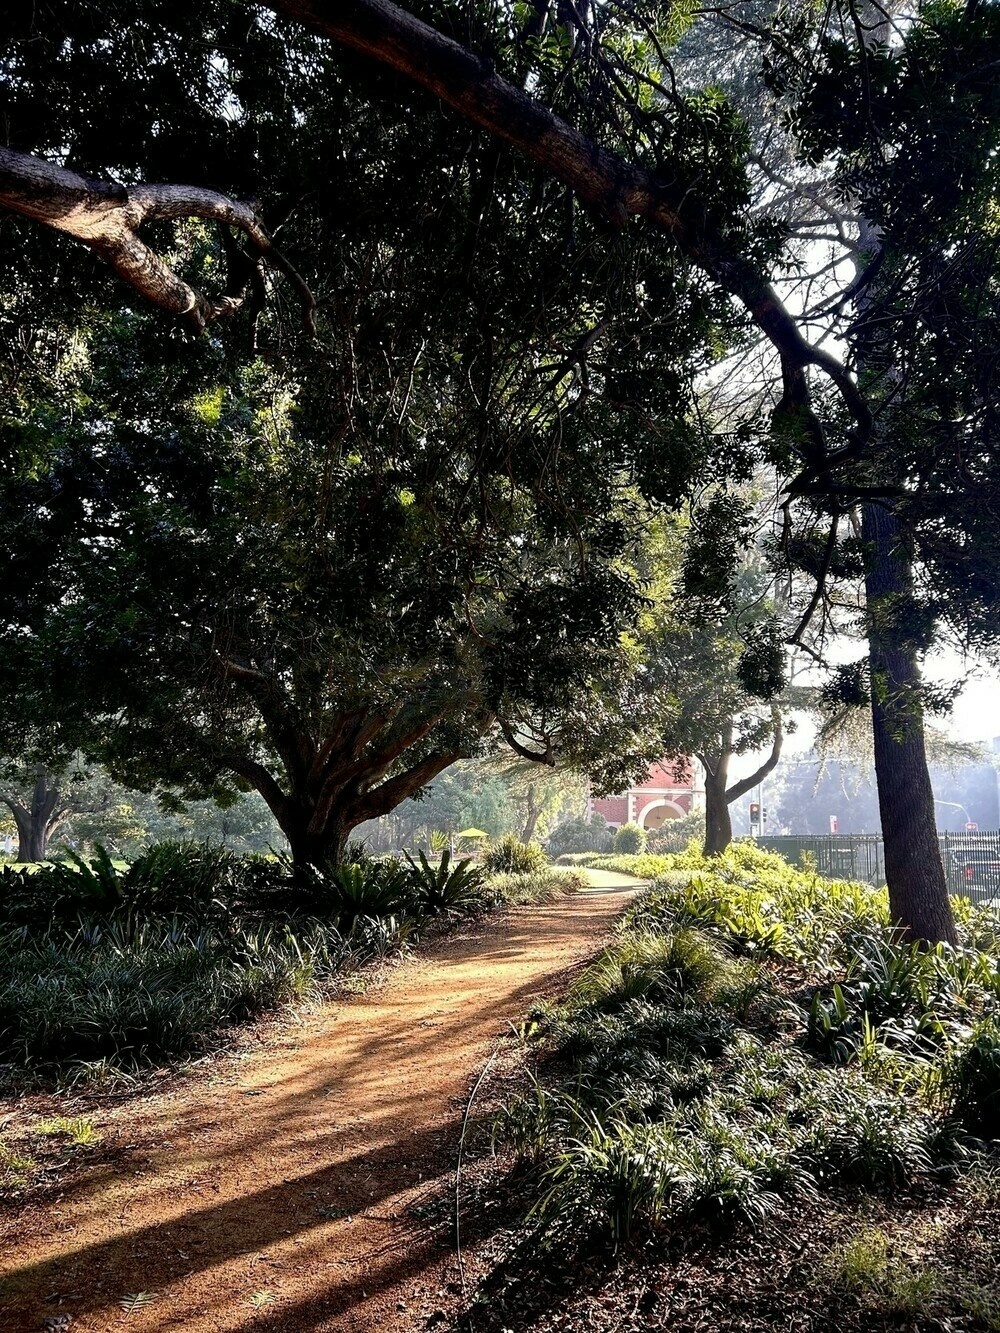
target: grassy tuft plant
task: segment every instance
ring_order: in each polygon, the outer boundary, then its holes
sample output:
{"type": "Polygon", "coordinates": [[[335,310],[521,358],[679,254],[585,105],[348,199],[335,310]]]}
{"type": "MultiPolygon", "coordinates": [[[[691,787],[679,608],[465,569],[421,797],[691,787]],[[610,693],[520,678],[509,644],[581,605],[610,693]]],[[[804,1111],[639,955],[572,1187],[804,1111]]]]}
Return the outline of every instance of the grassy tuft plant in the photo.
{"type": "Polygon", "coordinates": [[[560,872],[548,867],[541,870],[520,874],[497,874],[488,876],[483,883],[483,894],[498,906],[525,906],[552,902],[587,887],[584,876],[570,872],[560,872]]]}
{"type": "Polygon", "coordinates": [[[90,1120],[84,1117],[67,1118],[62,1116],[38,1121],[31,1127],[31,1133],[43,1137],[64,1137],[69,1139],[74,1146],[87,1146],[98,1141],[100,1137],[90,1120]]]}
{"type": "Polygon", "coordinates": [[[951,1113],[963,1122],[971,1132],[984,1139],[1000,1141],[1000,1021],[989,1017],[976,1026],[966,1042],[952,1049],[945,1061],[942,1071],[942,1087],[951,1113]]]}
{"type": "MultiPolygon", "coordinates": [[[[529,1033],[552,1061],[528,1094],[507,1107],[496,1131],[536,1167],[535,1222],[558,1236],[609,1233],[615,1243],[635,1231],[691,1220],[752,1222],[829,1189],[857,1192],[910,1189],[964,1168],[969,1149],[956,1117],[965,1103],[965,1126],[984,1137],[996,1133],[1000,1030],[994,1017],[1000,989],[996,958],[970,947],[919,950],[901,941],[889,925],[885,896],[862,885],[825,881],[753,846],[736,848],[706,864],[694,848],[670,859],[669,875],[635,901],[612,944],[576,977],[563,1004],[537,1012],[529,1033]]],[[[915,1310],[932,1291],[924,1275],[911,1270],[890,1294],[897,1310],[915,1310]]]]}
{"type": "Polygon", "coordinates": [[[606,1010],[614,1009],[634,999],[662,1000],[672,997],[708,998],[732,978],[732,967],[715,945],[696,931],[684,929],[664,936],[651,931],[625,933],[579,976],[571,988],[569,1003],[606,1010]]]}

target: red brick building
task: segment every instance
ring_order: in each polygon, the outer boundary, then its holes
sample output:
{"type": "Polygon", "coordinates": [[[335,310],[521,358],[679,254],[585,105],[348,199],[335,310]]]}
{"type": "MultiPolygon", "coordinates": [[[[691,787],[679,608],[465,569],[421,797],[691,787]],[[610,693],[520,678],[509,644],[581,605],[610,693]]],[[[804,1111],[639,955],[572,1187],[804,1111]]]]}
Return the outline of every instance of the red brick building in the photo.
{"type": "Polygon", "coordinates": [[[623,794],[592,798],[588,804],[588,817],[598,813],[614,828],[627,823],[633,823],[650,830],[656,830],[669,820],[679,818],[691,812],[696,797],[695,766],[692,761],[683,758],[675,760],[664,760],[653,766],[642,785],[631,788],[623,794]]]}

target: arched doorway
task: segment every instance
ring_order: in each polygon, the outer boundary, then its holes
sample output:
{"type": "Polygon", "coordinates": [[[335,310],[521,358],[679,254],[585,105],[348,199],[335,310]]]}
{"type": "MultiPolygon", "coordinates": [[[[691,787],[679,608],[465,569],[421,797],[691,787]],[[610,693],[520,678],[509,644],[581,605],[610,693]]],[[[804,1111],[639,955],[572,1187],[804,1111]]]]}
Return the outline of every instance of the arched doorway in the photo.
{"type": "Polygon", "coordinates": [[[662,827],[667,821],[684,817],[688,812],[675,802],[662,798],[657,798],[646,805],[638,814],[636,821],[639,826],[649,831],[655,831],[662,827]]]}

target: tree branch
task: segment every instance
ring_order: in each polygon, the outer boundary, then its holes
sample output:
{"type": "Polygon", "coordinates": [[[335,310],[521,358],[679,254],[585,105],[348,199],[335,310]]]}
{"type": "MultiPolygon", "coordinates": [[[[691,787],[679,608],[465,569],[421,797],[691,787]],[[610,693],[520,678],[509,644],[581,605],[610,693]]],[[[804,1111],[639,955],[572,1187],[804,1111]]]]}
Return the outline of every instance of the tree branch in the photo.
{"type": "Polygon", "coordinates": [[[522,758],[530,762],[543,764],[553,768],[557,765],[550,736],[545,737],[545,751],[533,751],[518,741],[512,728],[502,719],[496,719],[506,742],[511,749],[522,758]]]}
{"type": "Polygon", "coordinates": [[[247,781],[257,790],[268,806],[282,830],[286,829],[288,806],[288,798],[270,772],[259,763],[245,756],[229,757],[228,764],[232,771],[247,781]]]}
{"type": "Polygon", "coordinates": [[[762,765],[750,776],[734,784],[726,790],[725,797],[727,804],[731,804],[749,791],[766,777],[776,766],[780,758],[783,740],[783,727],[780,709],[773,705],[772,709],[773,729],[773,737],[771,753],[762,765]]]}
{"type": "Polygon", "coordinates": [[[463,757],[461,752],[435,752],[416,765],[349,803],[348,812],[353,822],[361,822],[389,813],[402,801],[424,786],[439,774],[463,757]]]}
{"type": "Polygon", "coordinates": [[[74,237],[95,251],[127,283],[158,307],[185,320],[199,332],[216,320],[230,316],[244,303],[246,288],[212,298],[180,278],[139,235],[146,222],[192,217],[210,220],[241,232],[258,261],[266,260],[287,277],[298,294],[308,329],[313,332],[314,299],[303,279],[272,242],[252,207],[211,190],[173,184],[140,184],[129,187],[116,183],[91,179],[37,157],[0,146],[0,206],[74,237]]]}
{"type": "Polygon", "coordinates": [[[810,345],[770,284],[749,261],[705,228],[703,216],[689,223],[683,218],[683,198],[671,198],[678,191],[669,181],[669,161],[658,173],[634,165],[574,128],[522,90],[498,76],[491,63],[426,24],[390,0],[267,0],[268,7],[409,77],[476,124],[511,145],[573,190],[579,198],[619,226],[631,215],[641,217],[669,236],[685,254],[739,301],[780,354],[784,392],[777,411],[795,421],[808,476],[825,469],[828,451],[822,426],[813,411],[805,368],[813,364],[832,380],[855,424],[851,449],[838,451],[837,458],[848,462],[872,435],[871,411],[846,368],[829,353],[810,345]]]}

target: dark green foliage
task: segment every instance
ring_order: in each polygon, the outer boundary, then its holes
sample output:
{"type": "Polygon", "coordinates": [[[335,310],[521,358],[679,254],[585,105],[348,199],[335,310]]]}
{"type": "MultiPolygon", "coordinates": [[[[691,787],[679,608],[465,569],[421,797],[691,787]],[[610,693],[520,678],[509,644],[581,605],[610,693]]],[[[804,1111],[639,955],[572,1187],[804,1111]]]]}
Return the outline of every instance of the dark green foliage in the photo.
{"type": "Polygon", "coordinates": [[[995,1016],[977,1025],[966,1042],[957,1046],[945,1062],[943,1073],[943,1085],[953,1113],[971,1132],[985,1139],[1000,1140],[1000,1023],[995,1016]]]}
{"type": "MultiPolygon", "coordinates": [[[[195,5],[79,8],[58,2],[0,20],[10,51],[1,75],[18,148],[67,154],[67,165],[99,175],[188,180],[253,196],[319,298],[316,339],[304,339],[280,285],[210,338],[185,340],[143,305],[121,310],[115,280],[79,251],[80,281],[63,240],[12,222],[24,263],[6,277],[0,332],[6,374],[0,427],[9,464],[0,473],[0,554],[10,572],[0,613],[0,729],[22,744],[29,713],[36,747],[75,745],[147,789],[227,797],[254,784],[273,809],[299,864],[336,861],[349,830],[392,809],[459,758],[480,755],[496,737],[493,718],[544,717],[576,727],[575,746],[584,750],[595,698],[613,724],[631,667],[621,639],[641,612],[643,588],[628,564],[660,507],[677,505],[710,468],[692,381],[730,336],[730,305],[638,226],[609,243],[604,220],[577,210],[519,157],[441,114],[429,99],[371,68],[362,88],[354,59],[271,16],[210,0],[195,5]],[[117,121],[109,107],[124,96],[130,115],[117,121]]],[[[738,180],[739,124],[719,98],[705,94],[685,111],[716,134],[695,146],[698,179],[738,180]]],[[[224,269],[226,249],[211,226],[171,223],[157,234],[189,274],[210,286],[224,269]]]]}
{"type": "Polygon", "coordinates": [[[34,869],[4,867],[0,872],[0,919],[20,924],[46,922],[51,918],[64,919],[113,915],[122,910],[160,917],[176,914],[203,920],[234,911],[286,910],[293,896],[286,864],[273,857],[236,854],[217,845],[190,841],[153,844],[129,866],[114,861],[100,844],[90,859],[69,850],[66,863],[45,863],[34,869]]]}
{"type": "Polygon", "coordinates": [[[626,823],[617,829],[612,840],[613,853],[625,855],[638,855],[646,851],[647,837],[645,830],[632,823],[626,823]]]}
{"type": "Polygon", "coordinates": [[[283,869],[275,859],[259,856],[239,856],[224,848],[194,841],[156,843],[133,861],[124,878],[124,896],[142,910],[156,914],[179,913],[207,913],[214,908],[221,910],[253,904],[258,897],[266,898],[268,891],[279,887],[283,880],[283,869]]]}
{"type": "Polygon", "coordinates": [[[75,855],[71,863],[0,874],[0,1084],[55,1078],[63,1081],[135,1072],[205,1050],[229,1027],[289,1001],[319,993],[345,970],[390,952],[413,939],[425,918],[473,913],[516,895],[484,890],[481,873],[464,862],[454,867],[446,855],[439,866],[373,859],[357,848],[342,866],[293,877],[289,863],[273,858],[236,855],[222,848],[191,843],[156,845],[128,867],[117,865],[101,850],[91,863],[75,855]]]}
{"type": "Polygon", "coordinates": [[[412,900],[412,894],[408,894],[409,878],[402,867],[395,863],[380,865],[354,863],[343,864],[330,872],[324,881],[316,902],[322,901],[344,935],[350,935],[356,931],[360,920],[366,918],[395,923],[406,915],[412,900]]]}
{"type": "Polygon", "coordinates": [[[87,859],[71,849],[67,849],[65,863],[57,863],[48,867],[44,873],[58,896],[85,909],[105,910],[112,909],[121,903],[126,895],[124,877],[105,848],[99,845],[92,858],[87,859]]]}
{"type": "Polygon", "coordinates": [[[467,859],[453,865],[450,852],[445,849],[437,865],[431,864],[423,851],[419,851],[417,863],[407,854],[410,877],[410,884],[415,903],[420,913],[432,916],[473,911],[483,905],[483,873],[467,859]]]}
{"type": "MultiPolygon", "coordinates": [[[[768,83],[780,96],[799,160],[817,166],[830,207],[865,217],[869,228],[854,244],[853,264],[863,276],[858,301],[843,304],[838,334],[845,342],[879,426],[853,469],[858,483],[892,487],[895,509],[920,574],[916,596],[895,598],[881,608],[886,630],[914,650],[927,646],[939,617],[981,642],[996,642],[1000,629],[995,591],[998,514],[992,499],[997,488],[997,335],[1000,319],[997,279],[996,202],[1000,180],[1000,86],[995,76],[1000,50],[1000,13],[994,3],[959,5],[930,0],[918,6],[912,23],[899,23],[887,14],[884,31],[858,24],[856,7],[838,1],[822,14],[803,8],[782,10],[765,64],[768,83]]],[[[858,557],[871,564],[853,533],[836,557],[844,577],[856,577],[858,557]]],[[[801,542],[791,561],[808,570],[817,559],[801,542]]],[[[840,682],[853,694],[870,683],[858,678],[840,682]]]]}
{"type": "Polygon", "coordinates": [[[483,866],[487,873],[529,874],[542,869],[548,864],[548,859],[543,848],[536,843],[523,843],[516,836],[509,834],[495,842],[489,844],[483,858],[483,866]]]}
{"type": "Polygon", "coordinates": [[[137,1071],[206,1049],[224,1028],[307,993],[342,966],[349,953],[335,929],[318,923],[268,927],[233,922],[226,930],[185,919],[141,921],[124,914],[106,922],[31,931],[4,929],[0,935],[0,1077],[6,1083],[29,1077],[61,1075],[64,1079],[137,1071]]]}
{"type": "Polygon", "coordinates": [[[864,1041],[876,1039],[885,1046],[913,1053],[949,1046],[964,1036],[971,1019],[1000,1000],[1000,973],[987,955],[972,950],[957,952],[941,945],[928,949],[876,934],[855,940],[852,965],[847,976],[833,987],[828,997],[817,991],[810,1009],[808,1036],[817,1051],[834,1060],[846,1061],[854,1057],[864,1041]]]}

